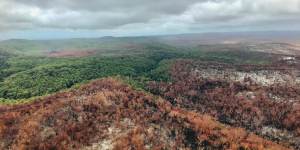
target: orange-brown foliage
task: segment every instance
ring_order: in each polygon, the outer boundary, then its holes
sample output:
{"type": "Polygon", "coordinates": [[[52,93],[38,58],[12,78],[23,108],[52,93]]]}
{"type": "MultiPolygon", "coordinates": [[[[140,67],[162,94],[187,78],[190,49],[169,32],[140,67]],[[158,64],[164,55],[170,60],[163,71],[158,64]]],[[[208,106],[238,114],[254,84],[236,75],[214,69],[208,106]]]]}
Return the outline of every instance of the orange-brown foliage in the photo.
{"type": "Polygon", "coordinates": [[[161,98],[155,98],[142,92],[135,91],[126,85],[111,78],[99,80],[83,86],[79,89],[68,92],[60,93],[47,97],[33,103],[14,106],[1,107],[0,114],[0,149],[78,149],[88,147],[95,143],[110,139],[115,149],[122,149],[126,148],[133,149],[169,149],[182,148],[191,149],[203,147],[214,149],[288,149],[284,147],[250,133],[240,128],[229,127],[218,122],[211,117],[197,113],[174,106],[167,101],[161,98]]]}
{"type": "MultiPolygon", "coordinates": [[[[148,87],[151,92],[162,96],[175,106],[186,108],[186,109],[208,114],[214,117],[219,121],[233,126],[242,127],[260,134],[262,127],[271,126],[280,129],[290,131],[294,136],[296,143],[290,143],[290,144],[300,148],[300,141],[296,142],[299,136],[300,124],[300,106],[299,102],[300,98],[300,88],[296,86],[278,85],[274,85],[269,87],[265,87],[254,84],[251,83],[251,79],[246,79],[245,83],[235,82],[231,82],[224,80],[209,80],[197,77],[192,71],[200,65],[192,61],[178,61],[173,67],[171,71],[173,82],[171,83],[163,83],[149,82],[148,87]],[[281,97],[281,101],[276,101],[269,97],[269,93],[275,94],[281,97]],[[246,94],[247,92],[252,93],[253,97],[246,94]],[[292,98],[296,101],[289,102],[292,98]]],[[[223,67],[234,67],[224,64],[220,65],[216,64],[214,67],[221,69],[223,67]]],[[[241,66],[239,69],[252,68],[252,69],[256,66],[241,66]]],[[[291,142],[288,139],[286,142],[291,142]]]]}

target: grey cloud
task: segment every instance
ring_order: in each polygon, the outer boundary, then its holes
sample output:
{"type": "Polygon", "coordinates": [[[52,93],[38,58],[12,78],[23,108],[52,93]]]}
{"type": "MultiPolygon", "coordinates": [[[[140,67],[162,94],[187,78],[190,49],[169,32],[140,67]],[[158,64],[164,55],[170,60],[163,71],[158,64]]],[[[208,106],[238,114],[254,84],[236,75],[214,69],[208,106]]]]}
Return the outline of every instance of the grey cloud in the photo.
{"type": "Polygon", "coordinates": [[[142,11],[147,11],[151,12],[173,14],[180,13],[188,7],[194,3],[204,1],[202,0],[147,0],[87,0],[89,1],[83,0],[53,0],[49,1],[41,0],[13,0],[14,2],[19,3],[30,6],[34,6],[46,9],[58,8],[67,10],[88,11],[96,12],[103,11],[131,12],[142,11]]]}
{"type": "Polygon", "coordinates": [[[24,21],[31,20],[32,26],[36,27],[65,28],[78,29],[76,28],[95,29],[102,29],[113,28],[128,24],[141,23],[145,23],[157,18],[164,16],[181,14],[193,4],[200,1],[194,0],[185,1],[179,0],[166,1],[154,0],[150,1],[142,0],[132,0],[128,1],[112,0],[108,1],[100,0],[91,0],[87,1],[79,0],[54,0],[50,1],[32,0],[11,0],[13,1],[4,0],[8,6],[14,7],[13,10],[9,9],[5,9],[0,10],[0,14],[8,14],[0,20],[0,22],[13,23],[17,23],[12,20],[8,21],[5,18],[23,18],[24,21]],[[13,13],[11,12],[18,9],[22,11],[19,13],[13,13]]]}
{"type": "Polygon", "coordinates": [[[169,32],[186,31],[190,32],[195,31],[228,30],[239,29],[244,27],[251,28],[251,26],[258,27],[282,28],[290,23],[294,25],[300,25],[300,0],[48,0],[0,0],[0,31],[29,29],[33,30],[41,28],[43,29],[76,30],[89,30],[113,32],[131,32],[135,29],[138,31],[146,33],[153,32],[169,32]]]}

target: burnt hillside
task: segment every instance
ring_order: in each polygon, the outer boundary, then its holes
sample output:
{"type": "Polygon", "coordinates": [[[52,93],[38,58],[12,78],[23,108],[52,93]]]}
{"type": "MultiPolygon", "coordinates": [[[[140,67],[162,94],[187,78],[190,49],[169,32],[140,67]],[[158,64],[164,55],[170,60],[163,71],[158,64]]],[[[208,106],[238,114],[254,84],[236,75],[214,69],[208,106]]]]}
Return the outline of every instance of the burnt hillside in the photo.
{"type": "Polygon", "coordinates": [[[85,150],[94,149],[175,149],[267,149],[277,150],[288,149],[284,143],[278,142],[278,144],[249,132],[242,128],[225,125],[217,121],[206,113],[198,113],[187,108],[182,107],[179,105],[173,105],[170,101],[142,92],[134,90],[120,81],[110,78],[106,79],[94,81],[77,89],[68,92],[58,93],[41,99],[29,104],[16,105],[12,106],[0,106],[0,149],[81,149],[85,150]]]}
{"type": "Polygon", "coordinates": [[[198,114],[208,114],[212,116],[222,123],[236,127],[240,127],[274,141],[288,144],[296,149],[300,148],[300,101],[299,71],[294,67],[283,66],[281,67],[275,66],[253,65],[232,65],[219,63],[188,60],[178,60],[173,66],[170,72],[172,78],[172,82],[149,82],[148,89],[153,93],[161,96],[168,101],[174,106],[178,106],[187,110],[198,112],[198,114]]]}

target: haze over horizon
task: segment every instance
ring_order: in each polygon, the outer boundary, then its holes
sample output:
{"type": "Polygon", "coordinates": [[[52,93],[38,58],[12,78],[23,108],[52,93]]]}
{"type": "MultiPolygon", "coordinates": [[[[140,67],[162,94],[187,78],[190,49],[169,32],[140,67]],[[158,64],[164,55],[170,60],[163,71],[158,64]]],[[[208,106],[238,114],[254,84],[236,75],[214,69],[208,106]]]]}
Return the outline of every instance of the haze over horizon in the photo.
{"type": "Polygon", "coordinates": [[[177,0],[166,0],[162,1],[156,0],[151,1],[143,0],[136,0],[124,1],[112,0],[108,1],[102,0],[92,0],[88,2],[80,0],[54,0],[50,1],[30,0],[0,0],[0,40],[10,39],[14,38],[35,39],[77,38],[86,37],[117,36],[133,36],[156,35],[191,33],[222,32],[275,31],[287,31],[300,30],[300,0],[263,0],[191,0],[187,1],[177,0]]]}

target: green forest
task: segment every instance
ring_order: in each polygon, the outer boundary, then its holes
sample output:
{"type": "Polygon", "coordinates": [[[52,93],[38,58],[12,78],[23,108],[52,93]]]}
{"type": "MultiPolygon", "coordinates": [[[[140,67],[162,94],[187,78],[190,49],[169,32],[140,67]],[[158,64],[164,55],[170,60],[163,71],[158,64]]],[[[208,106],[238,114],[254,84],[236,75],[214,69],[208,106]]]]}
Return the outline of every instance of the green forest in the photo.
{"type": "Polygon", "coordinates": [[[95,39],[90,41],[86,40],[80,43],[73,41],[58,42],[52,41],[47,42],[31,41],[16,41],[12,42],[0,43],[0,100],[3,102],[14,102],[38,96],[48,95],[55,92],[73,87],[79,84],[84,83],[90,80],[111,76],[117,76],[127,81],[137,88],[144,89],[144,84],[150,81],[170,81],[169,72],[169,68],[176,59],[193,59],[207,61],[216,61],[230,63],[268,63],[268,55],[262,55],[258,52],[232,51],[207,51],[202,47],[182,47],[174,46],[163,43],[159,43],[149,39],[142,39],[127,39],[109,40],[105,39],[96,43],[95,39]],[[82,47],[78,50],[83,51],[85,47],[91,48],[92,47],[96,49],[93,55],[82,57],[48,57],[43,50],[38,51],[38,48],[47,48],[51,50],[52,48],[63,49],[68,48],[73,49],[82,47]],[[107,48],[106,45],[114,45],[107,48]],[[72,43],[75,43],[72,48],[72,43]]]}

